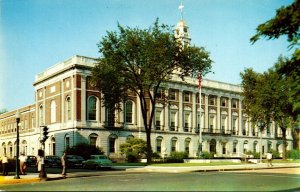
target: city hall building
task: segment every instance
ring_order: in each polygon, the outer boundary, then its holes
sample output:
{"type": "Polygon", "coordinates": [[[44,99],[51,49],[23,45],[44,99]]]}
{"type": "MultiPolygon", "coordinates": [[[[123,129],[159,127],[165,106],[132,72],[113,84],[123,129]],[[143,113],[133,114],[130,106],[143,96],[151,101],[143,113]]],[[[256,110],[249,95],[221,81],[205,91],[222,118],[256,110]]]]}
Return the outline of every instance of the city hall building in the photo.
{"type": "MultiPolygon", "coordinates": [[[[45,154],[61,156],[65,149],[84,142],[101,148],[110,157],[121,157],[120,150],[120,145],[130,137],[146,139],[146,135],[143,125],[143,121],[138,97],[134,95],[122,104],[122,111],[116,111],[114,120],[101,102],[102,95],[91,83],[91,70],[95,64],[95,59],[76,55],[51,67],[36,75],[33,85],[35,89],[35,103],[0,115],[0,155],[7,154],[9,158],[16,156],[16,112],[20,111],[20,151],[28,155],[36,155],[41,146],[40,141],[42,135],[40,126],[45,125],[49,127],[49,137],[45,144],[45,154]]],[[[203,146],[202,150],[214,153],[216,157],[240,157],[248,151],[259,152],[262,144],[262,152],[266,153],[270,149],[282,152],[282,133],[280,129],[274,122],[260,134],[258,127],[250,121],[247,115],[243,113],[243,99],[241,95],[242,90],[241,86],[206,79],[202,79],[201,96],[201,105],[199,101],[198,80],[194,78],[188,78],[184,81],[176,77],[165,83],[161,91],[168,96],[169,100],[167,105],[157,102],[152,129],[151,142],[153,152],[168,156],[175,151],[188,153],[190,157],[197,157],[200,136],[199,127],[201,131],[201,138],[203,146]]],[[[190,41],[186,23],[182,20],[178,23],[175,33],[176,37],[181,39],[184,44],[190,41]]],[[[292,150],[292,135],[290,129],[287,129],[287,149],[292,150]]]]}

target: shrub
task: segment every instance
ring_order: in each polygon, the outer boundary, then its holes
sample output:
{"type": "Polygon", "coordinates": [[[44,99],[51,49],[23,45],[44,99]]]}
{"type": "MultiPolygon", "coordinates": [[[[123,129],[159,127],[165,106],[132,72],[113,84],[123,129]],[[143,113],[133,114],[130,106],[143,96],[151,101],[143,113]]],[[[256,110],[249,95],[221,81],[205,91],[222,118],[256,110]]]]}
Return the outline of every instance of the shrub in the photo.
{"type": "Polygon", "coordinates": [[[300,159],[300,150],[298,150],[294,149],[296,150],[291,150],[287,151],[287,158],[297,160],[295,159],[300,159]]]}
{"type": "Polygon", "coordinates": [[[161,158],[160,154],[156,152],[152,153],[152,158],[161,158]]]}
{"type": "Polygon", "coordinates": [[[272,156],[273,159],[277,159],[280,158],[280,153],[279,152],[275,150],[271,150],[272,156]]]}
{"type": "Polygon", "coordinates": [[[183,159],[188,158],[188,153],[184,152],[172,152],[170,156],[167,160],[168,163],[180,163],[184,162],[183,159]]]}
{"type": "Polygon", "coordinates": [[[213,159],[214,155],[214,153],[211,153],[207,151],[203,151],[201,157],[204,159],[213,159]]]}
{"type": "Polygon", "coordinates": [[[254,159],[255,158],[260,158],[260,153],[258,152],[247,151],[246,154],[248,155],[252,155],[254,159]]]}
{"type": "Polygon", "coordinates": [[[101,148],[90,145],[86,143],[80,143],[66,150],[67,154],[74,155],[79,155],[83,157],[84,159],[88,159],[90,156],[91,155],[100,155],[104,154],[104,153],[101,148]]]}
{"type": "Polygon", "coordinates": [[[146,141],[145,141],[141,139],[135,138],[131,138],[127,140],[126,141],[126,142],[120,145],[120,148],[121,154],[125,154],[128,162],[139,162],[137,161],[144,157],[146,153],[147,147],[146,141]]]}

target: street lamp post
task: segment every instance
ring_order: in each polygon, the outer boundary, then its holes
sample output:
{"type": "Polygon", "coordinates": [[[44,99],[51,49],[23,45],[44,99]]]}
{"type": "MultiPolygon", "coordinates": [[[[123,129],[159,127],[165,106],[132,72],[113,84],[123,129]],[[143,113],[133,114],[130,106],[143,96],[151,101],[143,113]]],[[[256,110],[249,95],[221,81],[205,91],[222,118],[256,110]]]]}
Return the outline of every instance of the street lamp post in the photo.
{"type": "Polygon", "coordinates": [[[262,133],[264,125],[261,119],[258,119],[257,126],[259,127],[260,133],[260,163],[262,163],[262,133]]]}
{"type": "Polygon", "coordinates": [[[16,174],[14,178],[15,179],[20,179],[19,172],[19,127],[20,117],[20,113],[18,110],[16,113],[16,125],[17,123],[16,127],[17,125],[16,130],[17,134],[16,143],[16,174]]]}

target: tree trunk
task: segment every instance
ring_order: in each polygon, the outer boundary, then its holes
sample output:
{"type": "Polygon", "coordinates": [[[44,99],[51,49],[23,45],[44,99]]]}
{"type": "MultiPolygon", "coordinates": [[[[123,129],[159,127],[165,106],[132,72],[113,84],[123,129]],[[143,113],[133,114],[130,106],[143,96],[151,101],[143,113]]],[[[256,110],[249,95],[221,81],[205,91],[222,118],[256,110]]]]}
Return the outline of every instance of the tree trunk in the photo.
{"type": "Polygon", "coordinates": [[[283,144],[282,142],[283,149],[281,150],[283,150],[282,157],[283,160],[286,160],[286,143],[287,145],[286,140],[286,128],[281,128],[282,130],[282,140],[283,144]]]}
{"type": "Polygon", "coordinates": [[[151,140],[151,130],[148,129],[150,128],[146,129],[146,136],[147,140],[146,138],[147,146],[147,156],[146,154],[147,158],[147,164],[151,164],[152,157],[152,153],[151,140]]]}

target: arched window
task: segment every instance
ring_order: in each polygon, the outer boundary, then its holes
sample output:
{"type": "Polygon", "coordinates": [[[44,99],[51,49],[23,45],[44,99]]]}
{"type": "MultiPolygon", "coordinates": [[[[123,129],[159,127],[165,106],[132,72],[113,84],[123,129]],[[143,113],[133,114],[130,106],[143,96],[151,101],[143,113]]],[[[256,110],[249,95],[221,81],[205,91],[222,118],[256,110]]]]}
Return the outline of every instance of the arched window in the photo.
{"type": "Polygon", "coordinates": [[[89,137],[89,144],[92,146],[96,147],[97,145],[97,141],[98,135],[93,133],[93,135],[92,133],[89,137]]]}
{"type": "Polygon", "coordinates": [[[125,122],[128,123],[133,123],[133,102],[129,100],[130,101],[126,101],[125,106],[125,122]]]}
{"type": "Polygon", "coordinates": [[[185,141],[185,151],[188,155],[190,151],[190,147],[191,139],[190,138],[186,138],[185,141]]]}
{"type": "Polygon", "coordinates": [[[21,144],[21,148],[20,152],[25,154],[26,156],[27,152],[27,144],[26,140],[23,140],[21,144]]]}
{"type": "Polygon", "coordinates": [[[171,139],[171,152],[176,152],[177,150],[177,137],[176,139],[175,137],[171,139]]]}
{"type": "Polygon", "coordinates": [[[210,142],[210,152],[216,154],[216,140],[214,139],[213,138],[210,142]]]}
{"type": "Polygon", "coordinates": [[[51,102],[51,123],[55,123],[56,121],[56,103],[53,99],[51,102]]]}
{"type": "Polygon", "coordinates": [[[67,133],[65,136],[65,150],[70,148],[70,137],[67,133]]]}
{"type": "Polygon", "coordinates": [[[5,156],[7,154],[6,151],[6,145],[3,141],[2,146],[2,157],[5,153],[5,156]]]}
{"type": "Polygon", "coordinates": [[[51,150],[52,154],[51,152],[52,155],[56,155],[56,151],[55,153],[56,149],[56,144],[55,139],[53,136],[51,139],[51,150]]]}
{"type": "Polygon", "coordinates": [[[9,142],[8,145],[8,157],[11,157],[12,159],[13,155],[13,147],[12,142],[9,142]]]}
{"type": "Polygon", "coordinates": [[[248,150],[248,141],[244,141],[243,146],[243,153],[246,153],[248,150]]]}
{"type": "Polygon", "coordinates": [[[69,97],[68,95],[66,98],[65,104],[66,108],[65,115],[66,113],[66,119],[67,121],[71,120],[72,115],[71,117],[72,108],[70,95],[69,97]]]}
{"type": "Polygon", "coordinates": [[[237,147],[238,141],[236,139],[233,143],[233,153],[237,153],[237,147]]]}
{"type": "Polygon", "coordinates": [[[116,142],[117,136],[115,135],[110,135],[109,138],[109,153],[116,153],[116,142]]]}
{"type": "Polygon", "coordinates": [[[41,127],[44,123],[43,116],[43,107],[44,106],[40,105],[39,110],[39,124],[41,127]]]}
{"type": "Polygon", "coordinates": [[[161,137],[157,137],[156,142],[156,152],[158,153],[162,153],[162,142],[163,138],[161,137]]]}
{"type": "Polygon", "coordinates": [[[258,142],[256,141],[254,141],[253,146],[253,151],[255,154],[258,150],[259,152],[258,147],[258,142]]]}
{"type": "Polygon", "coordinates": [[[97,98],[94,96],[90,96],[88,99],[88,108],[87,112],[88,112],[87,116],[88,120],[98,120],[96,119],[97,115],[97,98]]]}

